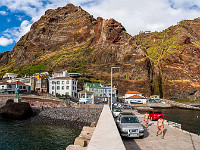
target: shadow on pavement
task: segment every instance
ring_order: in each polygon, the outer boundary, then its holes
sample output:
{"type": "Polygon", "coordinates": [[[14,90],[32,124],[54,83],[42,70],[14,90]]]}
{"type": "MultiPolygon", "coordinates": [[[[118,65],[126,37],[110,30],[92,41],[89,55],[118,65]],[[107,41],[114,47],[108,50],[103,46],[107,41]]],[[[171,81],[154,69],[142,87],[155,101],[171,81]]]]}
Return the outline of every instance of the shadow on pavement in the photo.
{"type": "Polygon", "coordinates": [[[141,149],[135,141],[135,139],[141,139],[142,140],[144,138],[147,138],[149,135],[149,133],[147,129],[145,127],[144,136],[143,138],[140,137],[141,138],[134,138],[122,137],[122,140],[126,149],[127,150],[141,150],[141,149]]]}
{"type": "Polygon", "coordinates": [[[149,125],[148,123],[148,127],[152,126],[154,123],[150,123],[149,125]]]}
{"type": "Polygon", "coordinates": [[[168,129],[164,129],[163,132],[163,136],[165,137],[167,130],[168,129]]]}
{"type": "Polygon", "coordinates": [[[141,150],[141,149],[135,141],[134,138],[132,138],[122,137],[123,142],[126,149],[127,150],[141,150]]]}

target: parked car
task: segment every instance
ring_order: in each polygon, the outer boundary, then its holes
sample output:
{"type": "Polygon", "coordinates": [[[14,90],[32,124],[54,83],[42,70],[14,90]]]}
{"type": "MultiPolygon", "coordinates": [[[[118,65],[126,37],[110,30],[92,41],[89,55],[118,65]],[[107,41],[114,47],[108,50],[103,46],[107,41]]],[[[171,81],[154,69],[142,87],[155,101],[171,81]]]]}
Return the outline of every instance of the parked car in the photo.
{"type": "Polygon", "coordinates": [[[118,117],[119,115],[122,111],[120,108],[114,108],[112,112],[113,113],[113,117],[118,117]]]}
{"type": "Polygon", "coordinates": [[[125,104],[121,107],[124,109],[131,109],[133,108],[129,105],[125,104]]]}
{"type": "Polygon", "coordinates": [[[161,111],[153,110],[155,111],[150,111],[149,114],[150,119],[152,120],[156,120],[160,118],[161,115],[163,119],[163,113],[162,115],[161,111]]]}
{"type": "Polygon", "coordinates": [[[121,136],[128,137],[144,137],[144,128],[143,126],[135,115],[131,113],[120,113],[116,121],[117,125],[118,128],[121,136]]]}
{"type": "Polygon", "coordinates": [[[95,104],[105,105],[107,103],[103,102],[96,102],[95,104]]]}

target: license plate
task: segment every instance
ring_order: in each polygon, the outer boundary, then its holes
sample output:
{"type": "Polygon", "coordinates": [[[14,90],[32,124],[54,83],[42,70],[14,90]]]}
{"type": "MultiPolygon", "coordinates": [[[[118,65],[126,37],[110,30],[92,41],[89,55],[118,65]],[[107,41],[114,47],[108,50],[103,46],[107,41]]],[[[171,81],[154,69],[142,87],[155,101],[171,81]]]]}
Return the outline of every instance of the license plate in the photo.
{"type": "Polygon", "coordinates": [[[135,130],[129,130],[129,132],[138,132],[138,129],[133,129],[135,130]]]}
{"type": "Polygon", "coordinates": [[[129,137],[134,137],[138,136],[138,134],[129,134],[129,137]]]}

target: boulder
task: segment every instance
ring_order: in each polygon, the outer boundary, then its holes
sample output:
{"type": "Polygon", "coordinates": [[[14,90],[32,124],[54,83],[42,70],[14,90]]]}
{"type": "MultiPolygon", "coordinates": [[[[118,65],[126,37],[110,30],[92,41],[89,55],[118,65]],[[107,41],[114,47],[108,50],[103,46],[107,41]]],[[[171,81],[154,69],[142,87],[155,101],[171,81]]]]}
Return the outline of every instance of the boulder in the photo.
{"type": "Polygon", "coordinates": [[[96,127],[97,123],[97,121],[95,121],[91,123],[90,126],[91,127],[96,127]]]}
{"type": "Polygon", "coordinates": [[[21,119],[26,119],[32,116],[33,114],[32,108],[31,108],[29,103],[24,102],[18,103],[13,102],[13,100],[8,100],[6,103],[6,105],[0,108],[0,116],[1,118],[10,119],[20,120],[21,119]]]}
{"type": "Polygon", "coordinates": [[[65,149],[68,150],[86,150],[87,148],[86,147],[82,147],[79,145],[70,145],[65,149]]]}
{"type": "Polygon", "coordinates": [[[87,147],[89,143],[89,140],[83,137],[77,137],[74,142],[74,145],[80,145],[82,147],[87,147]]]}

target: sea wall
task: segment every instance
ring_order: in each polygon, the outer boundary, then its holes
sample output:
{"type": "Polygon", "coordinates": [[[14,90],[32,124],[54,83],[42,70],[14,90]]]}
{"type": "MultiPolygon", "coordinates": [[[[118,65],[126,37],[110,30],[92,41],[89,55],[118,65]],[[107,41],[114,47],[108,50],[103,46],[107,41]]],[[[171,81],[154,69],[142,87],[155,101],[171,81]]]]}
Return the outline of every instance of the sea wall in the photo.
{"type": "Polygon", "coordinates": [[[183,108],[186,109],[199,110],[200,110],[200,108],[198,107],[196,107],[182,103],[180,103],[170,100],[163,100],[168,104],[169,104],[173,107],[183,108]]]}

